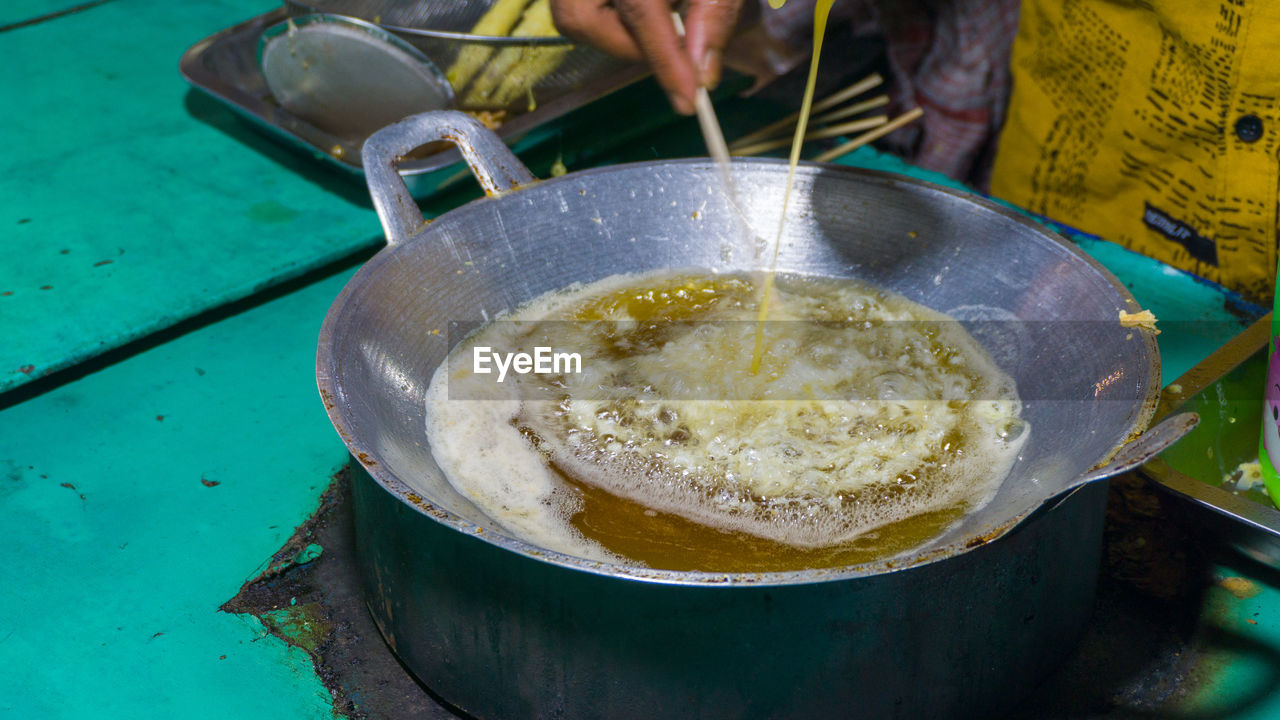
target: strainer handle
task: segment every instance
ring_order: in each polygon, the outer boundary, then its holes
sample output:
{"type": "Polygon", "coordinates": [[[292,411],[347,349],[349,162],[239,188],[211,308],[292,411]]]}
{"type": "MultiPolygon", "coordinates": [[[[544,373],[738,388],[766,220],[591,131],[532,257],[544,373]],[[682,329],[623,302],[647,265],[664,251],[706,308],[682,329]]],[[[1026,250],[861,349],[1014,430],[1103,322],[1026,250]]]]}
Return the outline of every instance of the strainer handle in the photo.
{"type": "Polygon", "coordinates": [[[488,196],[499,195],[535,181],[535,177],[494,133],[473,117],[458,111],[438,111],[415,115],[381,129],[368,138],[362,149],[363,164],[371,197],[389,245],[407,240],[421,230],[426,221],[396,168],[398,161],[414,149],[431,142],[446,141],[456,145],[488,196]]]}

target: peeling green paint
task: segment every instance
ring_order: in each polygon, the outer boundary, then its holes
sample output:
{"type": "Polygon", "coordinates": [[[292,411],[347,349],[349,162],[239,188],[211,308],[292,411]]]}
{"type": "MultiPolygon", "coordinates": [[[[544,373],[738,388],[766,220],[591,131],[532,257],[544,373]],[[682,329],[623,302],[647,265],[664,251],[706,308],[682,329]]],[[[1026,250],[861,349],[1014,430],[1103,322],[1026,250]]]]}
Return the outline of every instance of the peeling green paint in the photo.
{"type": "Polygon", "coordinates": [[[294,557],[293,564],[301,565],[312,561],[319,557],[323,553],[323,549],[319,544],[311,543],[304,548],[294,557]]]}
{"type": "Polygon", "coordinates": [[[267,628],[291,644],[310,653],[316,652],[332,628],[322,617],[318,604],[307,603],[302,605],[295,605],[262,613],[260,617],[267,628]]]}

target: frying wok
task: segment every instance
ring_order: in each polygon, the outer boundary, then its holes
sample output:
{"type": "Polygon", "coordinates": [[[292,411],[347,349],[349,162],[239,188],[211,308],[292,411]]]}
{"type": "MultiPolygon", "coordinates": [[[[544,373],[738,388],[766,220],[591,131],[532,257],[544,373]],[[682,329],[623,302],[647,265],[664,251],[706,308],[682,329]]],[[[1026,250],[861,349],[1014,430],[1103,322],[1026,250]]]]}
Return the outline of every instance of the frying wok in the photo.
{"type": "MultiPolygon", "coordinates": [[[[651,162],[595,169],[538,182],[495,136],[463,113],[444,112],[415,116],[377,132],[363,149],[367,179],[389,243],[350,280],[325,317],[317,355],[317,384],[333,424],[359,463],[354,489],[357,545],[370,610],[390,645],[426,685],[457,707],[479,717],[985,716],[1020,696],[1068,652],[1090,614],[1100,545],[1106,478],[1169,443],[1189,426],[1185,417],[1129,448],[1150,421],[1161,380],[1158,349],[1150,333],[1120,326],[1118,313],[1139,308],[1122,284],[1081,251],[1024,217],[974,196],[895,176],[828,165],[800,166],[778,262],[781,271],[867,281],[965,321],[1018,385],[1031,431],[1020,458],[992,500],[941,537],[904,555],[853,567],[773,573],[681,572],[595,562],[530,545],[506,533],[449,485],[434,461],[424,431],[424,393],[453,341],[447,327],[492,319],[543,293],[617,274],[695,267],[717,272],[759,269],[761,261],[740,243],[743,219],[725,202],[715,166],[703,159],[651,162]],[[489,195],[426,223],[394,168],[398,157],[440,139],[456,143],[489,195]]],[[[733,163],[734,185],[749,227],[777,228],[786,164],[753,158],[733,163]]]]}

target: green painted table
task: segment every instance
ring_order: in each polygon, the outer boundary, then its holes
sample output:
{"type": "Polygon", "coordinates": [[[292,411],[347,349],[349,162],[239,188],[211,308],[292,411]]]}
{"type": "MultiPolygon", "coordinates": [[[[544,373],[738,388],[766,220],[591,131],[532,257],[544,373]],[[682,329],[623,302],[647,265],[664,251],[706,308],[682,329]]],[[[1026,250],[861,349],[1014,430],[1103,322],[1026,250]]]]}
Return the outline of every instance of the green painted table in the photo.
{"type": "MultiPolygon", "coordinates": [[[[216,31],[273,8],[260,0],[211,0],[177,3],[154,0],[111,0],[87,9],[0,32],[0,62],[15,85],[0,119],[0,136],[10,139],[9,150],[0,157],[0,254],[16,260],[0,266],[0,392],[36,380],[220,306],[381,245],[380,227],[360,179],[277,143],[204,94],[187,88],[177,71],[178,59],[189,46],[216,31]],[[60,47],[55,62],[45,49],[60,47]]],[[[639,87],[621,93],[610,113],[578,112],[564,118],[551,129],[531,132],[518,146],[529,167],[544,174],[559,159],[572,168],[598,163],[601,155],[672,122],[670,115],[650,111],[663,97],[654,87],[639,87]]],[[[427,201],[424,211],[432,216],[479,193],[460,166],[445,191],[427,201]]],[[[3,11],[26,20],[59,4],[25,0],[3,11]]]]}
{"type": "MultiPolygon", "coordinates": [[[[0,123],[11,144],[0,179],[0,247],[8,258],[0,271],[0,419],[0,516],[5,538],[0,570],[0,715],[7,717],[331,717],[333,701],[304,650],[279,640],[254,616],[221,612],[222,604],[269,565],[273,554],[308,516],[346,456],[315,395],[313,369],[315,335],[324,312],[364,253],[379,244],[377,223],[358,185],[245,129],[231,114],[181,85],[175,59],[196,39],[269,8],[242,0],[166,3],[151,0],[114,1],[0,33],[0,60],[19,87],[0,123]],[[18,387],[63,367],[61,375],[18,387]],[[57,64],[44,51],[63,47],[57,64]]],[[[1280,652],[1280,584],[1253,569],[1222,566],[1213,572],[1257,579],[1259,593],[1243,599],[1211,587],[1203,616],[1251,641],[1244,645],[1209,646],[1215,660],[1184,708],[1242,720],[1280,715],[1271,657],[1280,652]],[[1242,708],[1230,703],[1245,694],[1257,700],[1242,708]]],[[[1130,284],[1141,303],[1172,324],[1161,340],[1166,379],[1179,374],[1242,326],[1217,289],[1111,245],[1083,237],[1080,244],[1130,284]]],[[[610,130],[582,118],[564,120],[565,139],[533,149],[525,158],[540,172],[560,155],[571,166],[696,152],[699,143],[693,124],[656,122],[625,152],[601,152],[610,130]]],[[[66,6],[29,0],[6,8],[0,26],[42,15],[66,6]]],[[[864,150],[847,162],[910,172],[889,159],[864,150]]],[[[438,210],[471,196],[466,187],[431,201],[438,210]]],[[[651,88],[630,100],[640,105],[661,100],[651,88]]],[[[290,561],[308,563],[319,547],[290,561]]]]}
{"type": "Polygon", "coordinates": [[[111,0],[8,0],[0,9],[0,31],[18,26],[36,24],[63,14],[68,14],[111,0]]]}
{"type": "Polygon", "coordinates": [[[0,62],[11,82],[6,109],[0,115],[0,134],[9,144],[0,159],[0,254],[9,259],[0,269],[0,391],[32,380],[377,243],[378,223],[362,192],[336,173],[312,172],[310,161],[245,132],[228,112],[189,92],[177,72],[177,60],[187,46],[225,26],[265,10],[261,1],[229,0],[179,4],[157,0],[113,0],[89,9],[0,33],[0,62]]]}

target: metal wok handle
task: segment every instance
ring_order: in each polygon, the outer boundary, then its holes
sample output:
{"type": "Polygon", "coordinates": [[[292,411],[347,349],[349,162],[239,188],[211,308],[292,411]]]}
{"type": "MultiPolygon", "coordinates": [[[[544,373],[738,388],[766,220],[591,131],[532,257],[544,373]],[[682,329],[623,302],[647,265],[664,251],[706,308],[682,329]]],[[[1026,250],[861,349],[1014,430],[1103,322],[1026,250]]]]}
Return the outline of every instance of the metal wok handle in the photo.
{"type": "Polygon", "coordinates": [[[445,141],[454,143],[488,195],[498,195],[536,181],[534,176],[495,134],[474,118],[460,111],[439,111],[415,115],[377,131],[365,143],[362,150],[363,164],[371,197],[389,245],[394,245],[410,238],[422,228],[426,221],[395,167],[404,155],[421,146],[432,142],[445,141]]]}
{"type": "Polygon", "coordinates": [[[1109,462],[1077,478],[1053,496],[1015,522],[1014,526],[1022,524],[1028,519],[1057,506],[1084,485],[1111,477],[1133,469],[1151,460],[1195,428],[1201,418],[1195,412],[1185,412],[1168,417],[1119,450],[1109,462]]]}
{"type": "Polygon", "coordinates": [[[1086,474],[1069,485],[1069,490],[1094,481],[1108,478],[1133,469],[1150,460],[1176,442],[1196,427],[1200,419],[1198,414],[1193,412],[1184,412],[1165,419],[1119,450],[1110,462],[1086,474]]]}

